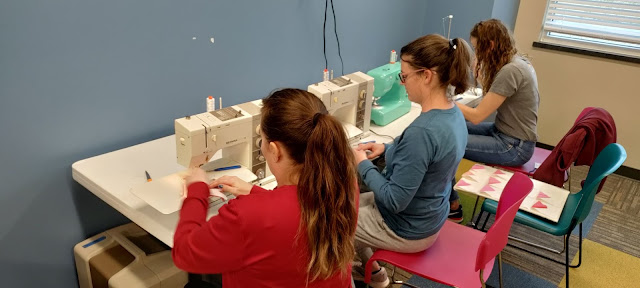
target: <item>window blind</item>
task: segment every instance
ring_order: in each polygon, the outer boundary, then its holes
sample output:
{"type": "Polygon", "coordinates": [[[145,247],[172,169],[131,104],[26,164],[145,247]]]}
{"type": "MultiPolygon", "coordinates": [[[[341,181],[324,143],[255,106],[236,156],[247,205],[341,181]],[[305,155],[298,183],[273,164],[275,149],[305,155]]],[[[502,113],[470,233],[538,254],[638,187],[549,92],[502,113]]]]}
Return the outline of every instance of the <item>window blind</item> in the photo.
{"type": "Polygon", "coordinates": [[[547,5],[541,38],[543,42],[547,39],[552,38],[609,46],[626,49],[636,52],[640,51],[640,0],[549,0],[547,5]]]}

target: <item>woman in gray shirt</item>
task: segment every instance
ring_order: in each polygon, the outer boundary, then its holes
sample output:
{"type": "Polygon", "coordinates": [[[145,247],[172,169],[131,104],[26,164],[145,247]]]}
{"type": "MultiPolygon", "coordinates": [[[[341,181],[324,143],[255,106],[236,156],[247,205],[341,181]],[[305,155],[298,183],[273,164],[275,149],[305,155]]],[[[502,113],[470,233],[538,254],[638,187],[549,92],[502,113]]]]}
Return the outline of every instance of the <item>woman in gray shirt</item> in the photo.
{"type": "Polygon", "coordinates": [[[482,85],[485,95],[477,107],[473,108],[457,103],[467,121],[469,136],[464,158],[471,160],[489,164],[497,164],[507,166],[519,166],[529,161],[533,154],[537,136],[536,128],[538,115],[539,97],[536,74],[534,69],[527,59],[518,54],[513,37],[501,21],[493,19],[476,23],[470,34],[470,41],[475,50],[477,63],[474,68],[474,74],[482,85]],[[482,122],[496,110],[495,122],[482,122]]]}

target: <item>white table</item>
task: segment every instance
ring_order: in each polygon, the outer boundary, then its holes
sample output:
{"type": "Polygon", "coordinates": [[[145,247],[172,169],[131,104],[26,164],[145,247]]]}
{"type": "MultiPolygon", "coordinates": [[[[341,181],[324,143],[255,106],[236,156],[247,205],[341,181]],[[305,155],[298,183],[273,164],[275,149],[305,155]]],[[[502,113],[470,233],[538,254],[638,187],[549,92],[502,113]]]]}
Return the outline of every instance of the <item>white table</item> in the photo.
{"type": "MultiPolygon", "coordinates": [[[[132,186],[146,182],[145,170],[149,172],[152,178],[158,178],[184,170],[185,168],[176,163],[175,134],[158,139],[75,162],[72,166],[72,178],[132,221],[167,245],[172,247],[174,233],[180,213],[163,214],[153,208],[130,192],[132,186]]],[[[420,114],[420,107],[413,103],[410,112],[391,123],[383,127],[372,124],[371,130],[381,135],[396,137],[420,114]]],[[[363,139],[360,141],[369,141],[374,140],[379,143],[391,142],[392,138],[379,136],[372,133],[369,137],[363,139]]],[[[465,99],[458,101],[472,105],[474,101],[478,101],[478,96],[465,94],[465,99]]],[[[209,217],[217,214],[217,209],[211,208],[209,212],[209,217]]]]}

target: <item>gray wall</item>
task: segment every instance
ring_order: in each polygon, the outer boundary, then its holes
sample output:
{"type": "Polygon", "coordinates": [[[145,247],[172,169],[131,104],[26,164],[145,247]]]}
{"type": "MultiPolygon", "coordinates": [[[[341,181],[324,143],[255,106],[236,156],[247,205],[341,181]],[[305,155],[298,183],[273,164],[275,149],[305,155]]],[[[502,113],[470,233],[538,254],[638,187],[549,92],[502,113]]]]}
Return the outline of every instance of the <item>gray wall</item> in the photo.
{"type": "MultiPolygon", "coordinates": [[[[127,221],[124,217],[72,180],[70,166],[75,161],[172,134],[174,118],[204,111],[206,95],[223,96],[223,104],[230,105],[260,98],[276,87],[290,86],[302,88],[321,79],[324,62],[322,51],[322,32],[324,1],[292,0],[244,1],[94,0],[15,0],[0,2],[0,134],[4,138],[0,155],[2,162],[0,200],[0,286],[5,287],[55,287],[76,287],[76,279],[72,246],[89,236],[127,221]],[[215,44],[209,42],[209,37],[215,37],[215,44]]],[[[388,52],[421,35],[426,5],[422,0],[394,2],[382,0],[334,1],[345,72],[365,71],[388,62],[388,52]]],[[[330,66],[340,74],[332,18],[329,12],[327,51],[330,66]]]]}

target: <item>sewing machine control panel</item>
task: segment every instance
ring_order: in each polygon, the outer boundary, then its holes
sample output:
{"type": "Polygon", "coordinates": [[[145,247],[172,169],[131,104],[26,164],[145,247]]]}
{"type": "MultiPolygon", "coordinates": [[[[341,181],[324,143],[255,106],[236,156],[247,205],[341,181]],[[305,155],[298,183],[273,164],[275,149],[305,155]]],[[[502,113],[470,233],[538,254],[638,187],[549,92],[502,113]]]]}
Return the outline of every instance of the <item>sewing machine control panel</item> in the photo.
{"type": "Polygon", "coordinates": [[[353,82],[350,79],[346,78],[339,77],[329,80],[329,81],[339,87],[343,87],[353,82]]]}
{"type": "Polygon", "coordinates": [[[211,111],[210,113],[218,119],[223,122],[229,120],[243,116],[242,112],[238,110],[236,110],[232,107],[227,107],[222,109],[211,111]]]}

